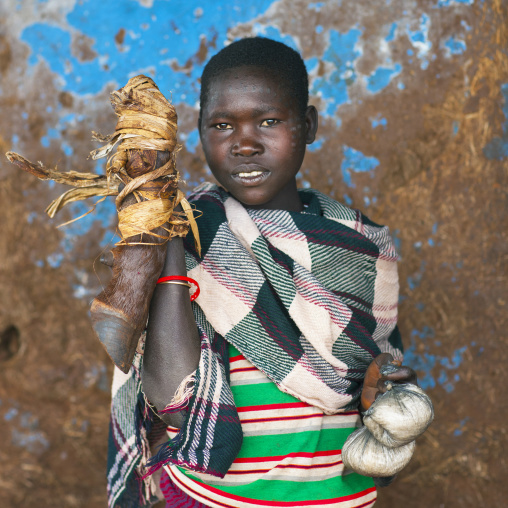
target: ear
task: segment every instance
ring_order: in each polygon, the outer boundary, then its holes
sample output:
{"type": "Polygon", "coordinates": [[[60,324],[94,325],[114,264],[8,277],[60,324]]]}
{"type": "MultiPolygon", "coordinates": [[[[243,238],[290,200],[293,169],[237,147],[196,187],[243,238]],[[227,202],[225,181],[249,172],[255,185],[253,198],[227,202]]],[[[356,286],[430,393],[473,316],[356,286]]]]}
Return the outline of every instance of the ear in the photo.
{"type": "Polygon", "coordinates": [[[318,127],[318,114],[316,108],[313,106],[308,106],[305,113],[306,137],[306,144],[310,144],[314,142],[316,134],[318,127]]]}

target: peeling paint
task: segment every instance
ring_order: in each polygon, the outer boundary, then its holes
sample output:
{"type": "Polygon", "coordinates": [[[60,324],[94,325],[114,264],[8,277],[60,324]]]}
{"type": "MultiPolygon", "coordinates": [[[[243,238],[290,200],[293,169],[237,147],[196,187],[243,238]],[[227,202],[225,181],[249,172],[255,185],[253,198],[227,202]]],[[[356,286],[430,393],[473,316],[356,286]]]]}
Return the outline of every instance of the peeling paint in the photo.
{"type": "Polygon", "coordinates": [[[436,387],[438,385],[442,387],[448,393],[452,392],[455,388],[456,383],[460,381],[460,375],[457,371],[460,367],[463,361],[465,352],[469,349],[467,345],[454,350],[450,356],[435,354],[436,346],[440,347],[440,342],[431,340],[435,338],[435,332],[433,328],[426,326],[419,330],[415,328],[411,333],[411,344],[404,352],[404,363],[410,366],[418,372],[418,384],[425,390],[436,387]]]}
{"type": "Polygon", "coordinates": [[[341,165],[341,169],[344,183],[349,187],[354,188],[355,186],[354,182],[352,182],[351,173],[358,173],[371,172],[379,166],[379,160],[374,157],[367,156],[351,147],[343,146],[343,152],[344,158],[341,165]]]}
{"type": "Polygon", "coordinates": [[[417,52],[417,56],[421,59],[421,69],[423,70],[427,69],[429,62],[427,57],[432,47],[432,43],[429,39],[430,22],[430,18],[427,14],[423,13],[420,19],[419,28],[418,30],[411,30],[408,25],[407,34],[411,43],[417,52]]]}
{"type": "Polygon", "coordinates": [[[401,73],[402,67],[400,64],[396,64],[391,68],[383,67],[379,67],[375,70],[373,74],[367,78],[367,89],[372,93],[378,93],[389,85],[393,78],[401,73]]]}
{"type": "Polygon", "coordinates": [[[316,79],[311,86],[311,93],[315,94],[323,98],[327,105],[326,109],[320,113],[324,116],[330,116],[334,114],[339,105],[349,102],[348,88],[356,79],[356,75],[354,63],[361,55],[358,43],[360,37],[362,33],[358,28],[353,28],[347,32],[341,33],[335,30],[330,30],[329,35],[329,43],[328,48],[324,54],[322,60],[325,66],[328,70],[324,77],[316,79]]]}

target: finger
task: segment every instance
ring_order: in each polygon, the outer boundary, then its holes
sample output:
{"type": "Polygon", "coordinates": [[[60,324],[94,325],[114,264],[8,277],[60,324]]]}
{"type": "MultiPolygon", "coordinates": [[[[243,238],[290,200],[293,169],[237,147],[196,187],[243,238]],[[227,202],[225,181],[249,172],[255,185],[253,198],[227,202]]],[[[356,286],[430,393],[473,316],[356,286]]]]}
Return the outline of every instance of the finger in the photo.
{"type": "Polygon", "coordinates": [[[379,368],[380,367],[386,364],[393,363],[394,359],[392,355],[388,353],[383,353],[379,355],[375,358],[375,361],[379,368]]]}
{"type": "Polygon", "coordinates": [[[415,371],[409,367],[405,366],[402,366],[395,371],[389,374],[383,376],[382,379],[384,381],[388,380],[400,383],[406,383],[417,384],[417,375],[415,371]]]}

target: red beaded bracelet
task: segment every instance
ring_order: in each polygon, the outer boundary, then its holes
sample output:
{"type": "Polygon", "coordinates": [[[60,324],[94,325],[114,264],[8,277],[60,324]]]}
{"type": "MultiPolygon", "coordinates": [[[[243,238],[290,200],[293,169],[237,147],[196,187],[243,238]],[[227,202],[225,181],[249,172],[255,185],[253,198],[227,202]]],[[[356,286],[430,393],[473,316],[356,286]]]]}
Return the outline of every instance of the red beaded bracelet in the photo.
{"type": "MultiPolygon", "coordinates": [[[[168,276],[162,277],[157,280],[157,284],[165,283],[169,283],[186,285],[188,284],[183,284],[176,281],[185,281],[192,284],[197,288],[194,292],[190,297],[191,302],[195,300],[199,296],[200,292],[200,288],[198,284],[194,279],[188,277],[175,275],[173,276],[168,276]]],[[[187,286],[190,288],[190,285],[187,286]]]]}

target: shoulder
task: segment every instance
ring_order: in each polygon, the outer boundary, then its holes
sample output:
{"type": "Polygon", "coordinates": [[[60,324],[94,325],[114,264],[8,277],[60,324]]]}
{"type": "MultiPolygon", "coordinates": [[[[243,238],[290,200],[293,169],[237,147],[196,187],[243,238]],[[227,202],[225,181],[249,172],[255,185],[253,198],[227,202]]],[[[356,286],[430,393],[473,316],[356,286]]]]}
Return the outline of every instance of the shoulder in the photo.
{"type": "Polygon", "coordinates": [[[309,194],[319,201],[321,211],[323,216],[339,223],[359,233],[374,243],[379,248],[379,257],[392,261],[397,261],[399,257],[389,230],[388,226],[378,224],[371,220],[359,210],[347,206],[326,195],[315,189],[307,189],[301,192],[309,194]]]}

